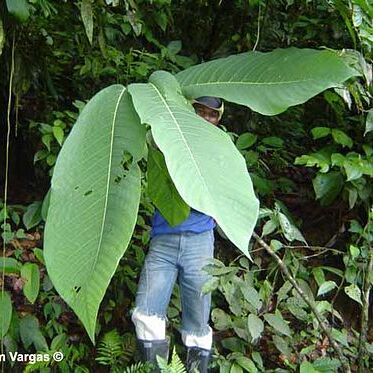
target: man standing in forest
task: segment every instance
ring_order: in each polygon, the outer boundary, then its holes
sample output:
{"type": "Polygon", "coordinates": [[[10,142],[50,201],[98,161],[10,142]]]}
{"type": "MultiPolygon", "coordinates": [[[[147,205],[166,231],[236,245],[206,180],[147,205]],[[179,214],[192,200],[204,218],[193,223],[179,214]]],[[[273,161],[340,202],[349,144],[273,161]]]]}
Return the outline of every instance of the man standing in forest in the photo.
{"type": "MultiPolygon", "coordinates": [[[[187,219],[179,225],[171,227],[157,209],[153,217],[150,247],[141,274],[136,297],[136,307],[132,315],[143,360],[151,362],[157,367],[156,355],[168,359],[169,344],[166,338],[166,318],[168,306],[176,278],[179,282],[182,307],[182,323],[181,334],[183,342],[187,349],[186,369],[189,373],[197,369],[202,373],[207,372],[212,343],[212,330],[208,323],[210,314],[211,294],[202,294],[202,286],[210,278],[202,268],[213,258],[214,242],[213,230],[215,226],[214,218],[192,209],[187,219]]],[[[220,98],[203,96],[194,100],[193,105],[196,113],[213,125],[218,125],[224,110],[223,102],[220,98]]]]}

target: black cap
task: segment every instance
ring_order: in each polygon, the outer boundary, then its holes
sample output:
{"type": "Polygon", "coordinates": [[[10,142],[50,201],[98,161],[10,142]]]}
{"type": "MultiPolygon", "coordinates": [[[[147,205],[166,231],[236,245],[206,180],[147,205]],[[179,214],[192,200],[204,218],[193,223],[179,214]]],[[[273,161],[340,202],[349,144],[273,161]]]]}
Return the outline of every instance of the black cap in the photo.
{"type": "Polygon", "coordinates": [[[202,96],[195,99],[194,98],[194,103],[199,103],[212,109],[220,109],[222,106],[223,102],[221,98],[209,96],[202,96]]]}

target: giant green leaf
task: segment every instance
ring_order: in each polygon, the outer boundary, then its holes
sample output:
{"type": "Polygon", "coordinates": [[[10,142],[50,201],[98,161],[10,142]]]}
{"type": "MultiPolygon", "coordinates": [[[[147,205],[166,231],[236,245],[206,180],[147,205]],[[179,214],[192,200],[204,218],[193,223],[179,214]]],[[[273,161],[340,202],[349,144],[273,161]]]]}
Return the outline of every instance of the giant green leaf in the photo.
{"type": "Polygon", "coordinates": [[[143,157],[145,148],[145,129],[134,110],[130,96],[122,85],[113,85],[103,90],[93,97],[83,110],[61,150],[55,166],[52,180],[50,202],[45,231],[44,250],[45,260],[49,275],[57,291],[72,308],[83,323],[93,342],[98,308],[107,287],[128,244],[136,222],[141,188],[139,168],[136,161],[143,157]]]}
{"type": "Polygon", "coordinates": [[[132,84],[128,88],[139,116],[143,122],[151,125],[154,140],[164,155],[167,167],[177,189],[184,201],[195,209],[213,217],[231,241],[249,257],[248,245],[258,214],[258,204],[246,166],[244,158],[240,154],[227,134],[195,114],[193,108],[183,96],[176,80],[171,74],[162,71],[152,74],[148,84],[132,84]]]}
{"type": "Polygon", "coordinates": [[[160,151],[149,148],[148,157],[148,166],[147,170],[148,182],[148,193],[151,199],[162,215],[172,227],[181,223],[188,217],[190,211],[189,206],[183,201],[173,183],[167,169],[164,157],[160,151]]]}
{"type": "Polygon", "coordinates": [[[302,103],[326,89],[337,86],[351,77],[359,74],[355,70],[345,64],[343,58],[335,52],[328,50],[320,50],[290,48],[286,49],[277,49],[269,53],[253,52],[238,54],[193,66],[181,72],[176,75],[185,95],[192,98],[205,95],[221,97],[229,101],[248,106],[253,110],[266,115],[274,115],[285,111],[288,107],[302,103]]]}

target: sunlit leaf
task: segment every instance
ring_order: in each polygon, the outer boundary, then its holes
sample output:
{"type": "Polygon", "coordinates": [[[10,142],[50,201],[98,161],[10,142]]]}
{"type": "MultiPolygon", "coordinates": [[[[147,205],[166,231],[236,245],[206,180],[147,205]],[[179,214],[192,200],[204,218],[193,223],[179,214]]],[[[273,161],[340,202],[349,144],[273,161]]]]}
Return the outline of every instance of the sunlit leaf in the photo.
{"type": "Polygon", "coordinates": [[[351,77],[359,74],[345,63],[343,58],[335,52],[328,50],[318,50],[289,48],[287,49],[277,49],[269,53],[251,52],[239,54],[193,66],[177,74],[177,78],[185,94],[189,97],[194,98],[200,96],[214,96],[221,97],[229,101],[248,106],[253,110],[266,115],[274,115],[285,111],[288,107],[302,103],[326,89],[337,86],[351,77]]]}
{"type": "Polygon", "coordinates": [[[248,245],[258,214],[258,204],[246,166],[244,158],[240,154],[227,134],[195,114],[193,108],[181,94],[177,81],[171,74],[164,72],[156,72],[150,78],[150,84],[133,84],[128,87],[133,98],[134,104],[142,122],[151,125],[154,140],[164,155],[169,173],[180,195],[189,206],[214,218],[227,236],[245,255],[249,256],[248,245]]]}
{"type": "Polygon", "coordinates": [[[349,148],[351,148],[353,146],[353,142],[351,138],[344,132],[338,129],[332,129],[331,132],[333,138],[335,142],[342,145],[342,146],[346,146],[349,148]]]}
{"type": "Polygon", "coordinates": [[[362,305],[361,296],[361,291],[359,287],[355,284],[351,284],[351,285],[345,287],[344,290],[347,295],[352,299],[362,305]]]}
{"type": "Polygon", "coordinates": [[[334,281],[326,281],[319,287],[318,291],[317,296],[320,296],[325,294],[329,292],[338,286],[336,284],[334,281]]]}
{"type": "Polygon", "coordinates": [[[325,137],[329,135],[331,131],[331,129],[327,127],[314,127],[311,131],[311,133],[313,137],[314,140],[325,137]]]}
{"type": "Polygon", "coordinates": [[[0,257],[0,275],[2,271],[3,272],[7,274],[12,273],[19,273],[21,269],[22,264],[14,258],[6,257],[0,257]]]}
{"type": "Polygon", "coordinates": [[[119,261],[126,249],[132,234],[136,222],[141,188],[139,167],[136,162],[144,156],[145,144],[145,129],[140,122],[125,87],[118,85],[113,85],[101,91],[85,106],[72,130],[64,143],[55,166],[52,180],[50,202],[44,240],[44,255],[48,273],[56,289],[82,321],[93,342],[98,308],[119,261]]]}
{"type": "Polygon", "coordinates": [[[40,283],[40,274],[38,265],[34,263],[25,263],[21,269],[21,276],[25,282],[23,288],[23,293],[30,303],[34,303],[39,293],[40,283]]]}

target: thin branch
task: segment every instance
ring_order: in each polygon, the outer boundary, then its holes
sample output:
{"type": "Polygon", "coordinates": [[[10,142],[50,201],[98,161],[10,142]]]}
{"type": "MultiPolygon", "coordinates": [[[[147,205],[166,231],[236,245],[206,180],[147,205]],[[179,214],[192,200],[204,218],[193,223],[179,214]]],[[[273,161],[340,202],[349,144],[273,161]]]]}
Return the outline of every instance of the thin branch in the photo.
{"type": "Polygon", "coordinates": [[[296,281],[290,273],[286,265],[276,253],[271,249],[269,245],[254,232],[253,236],[257,241],[275,260],[286,277],[301,297],[308,305],[318,321],[321,328],[327,336],[333,348],[336,352],[342,364],[345,373],[351,373],[350,366],[348,360],[343,353],[339,345],[333,337],[324,320],[324,319],[315,306],[305,294],[296,281]]]}
{"type": "Polygon", "coordinates": [[[261,5],[259,1],[258,18],[257,31],[257,35],[255,43],[253,49],[253,51],[255,51],[258,45],[260,38],[260,26],[261,10],[261,5]]]}
{"type": "MultiPolygon", "coordinates": [[[[13,32],[13,37],[11,55],[11,67],[9,80],[9,84],[7,112],[7,125],[6,144],[5,171],[4,194],[4,198],[3,209],[4,213],[3,218],[4,225],[3,231],[4,235],[3,242],[2,254],[2,258],[4,258],[6,249],[5,237],[7,210],[8,186],[9,162],[9,154],[10,138],[11,124],[10,117],[11,113],[12,97],[13,82],[14,72],[15,58],[14,54],[15,50],[15,32],[13,32]]],[[[4,300],[4,290],[5,278],[5,270],[2,271],[1,286],[1,295],[4,300]]],[[[0,350],[2,356],[4,354],[4,350],[3,335],[0,342],[0,350]]],[[[1,324],[3,325],[4,316],[2,313],[1,318],[1,324]]],[[[2,363],[1,368],[2,373],[4,372],[4,363],[2,363]]]]}

